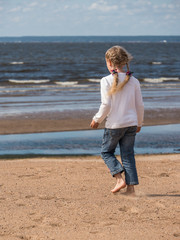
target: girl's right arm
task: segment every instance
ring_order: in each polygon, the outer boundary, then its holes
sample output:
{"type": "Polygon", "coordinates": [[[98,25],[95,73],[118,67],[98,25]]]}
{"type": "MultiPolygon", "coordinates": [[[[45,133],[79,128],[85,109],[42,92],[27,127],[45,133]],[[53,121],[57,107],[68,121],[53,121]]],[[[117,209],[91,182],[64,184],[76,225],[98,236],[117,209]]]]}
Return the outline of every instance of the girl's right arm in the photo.
{"type": "Polygon", "coordinates": [[[139,133],[141,131],[141,127],[137,127],[136,133],[139,133]]]}
{"type": "Polygon", "coordinates": [[[101,83],[101,104],[99,110],[93,118],[93,120],[97,123],[101,123],[107,116],[111,108],[111,98],[108,93],[109,91],[109,85],[106,79],[107,78],[102,78],[101,83]]]}
{"type": "Polygon", "coordinates": [[[90,125],[90,127],[95,129],[98,128],[99,124],[100,123],[98,123],[93,120],[92,121],[90,125]]]}

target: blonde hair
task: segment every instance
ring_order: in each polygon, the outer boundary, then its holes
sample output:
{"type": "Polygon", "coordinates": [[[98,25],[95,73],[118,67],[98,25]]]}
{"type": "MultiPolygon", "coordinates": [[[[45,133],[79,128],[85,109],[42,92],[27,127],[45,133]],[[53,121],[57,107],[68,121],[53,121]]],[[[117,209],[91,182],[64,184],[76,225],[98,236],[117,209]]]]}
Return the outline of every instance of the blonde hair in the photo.
{"type": "Polygon", "coordinates": [[[114,69],[113,71],[113,75],[114,77],[112,85],[109,91],[109,95],[110,95],[114,94],[122,89],[126,84],[129,80],[131,76],[131,73],[129,69],[129,64],[128,64],[132,59],[133,58],[123,47],[119,46],[114,46],[107,50],[105,57],[106,59],[111,61],[112,64],[114,69]],[[127,67],[127,72],[124,81],[118,84],[118,73],[116,70],[117,68],[121,68],[126,65],[127,67]]]}

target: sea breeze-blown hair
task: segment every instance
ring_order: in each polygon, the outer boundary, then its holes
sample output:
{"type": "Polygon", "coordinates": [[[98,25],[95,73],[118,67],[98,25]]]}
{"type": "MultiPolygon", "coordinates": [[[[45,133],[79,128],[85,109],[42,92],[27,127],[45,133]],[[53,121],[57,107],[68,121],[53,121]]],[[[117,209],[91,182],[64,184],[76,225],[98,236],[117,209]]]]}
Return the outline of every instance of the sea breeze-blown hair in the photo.
{"type": "Polygon", "coordinates": [[[112,73],[114,78],[113,81],[112,85],[109,91],[109,95],[110,95],[114,94],[122,89],[126,84],[129,80],[132,74],[132,72],[130,72],[129,65],[129,63],[132,59],[133,58],[123,47],[119,46],[114,46],[107,50],[105,57],[108,60],[110,60],[113,67],[112,73]],[[118,74],[117,69],[124,67],[126,64],[127,68],[126,76],[123,82],[122,82],[118,84],[118,74]]]}

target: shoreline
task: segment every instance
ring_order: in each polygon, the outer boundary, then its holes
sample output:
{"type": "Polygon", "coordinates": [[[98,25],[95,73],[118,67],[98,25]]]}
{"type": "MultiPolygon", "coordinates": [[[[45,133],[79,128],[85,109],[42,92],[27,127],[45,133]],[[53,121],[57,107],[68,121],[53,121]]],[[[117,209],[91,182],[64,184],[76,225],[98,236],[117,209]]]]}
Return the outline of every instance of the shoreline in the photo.
{"type": "Polygon", "coordinates": [[[137,168],[140,184],[135,188],[136,196],[125,196],[124,189],[114,195],[110,191],[115,183],[103,161],[96,156],[90,157],[73,158],[69,157],[60,160],[56,157],[50,159],[45,157],[32,159],[22,159],[11,161],[0,161],[0,201],[1,205],[0,226],[0,235],[2,240],[9,239],[68,239],[114,240],[120,236],[122,240],[128,239],[133,240],[135,235],[137,239],[142,239],[151,240],[153,238],[157,240],[164,239],[177,239],[180,235],[179,227],[180,221],[179,213],[180,199],[180,184],[179,179],[180,155],[176,154],[165,155],[137,156],[137,168]]]}
{"type": "MultiPolygon", "coordinates": [[[[43,161],[45,158],[46,160],[45,161],[54,161],[69,162],[80,162],[82,161],[93,162],[95,158],[96,159],[95,161],[101,162],[103,161],[100,155],[91,155],[85,154],[87,155],[82,154],[76,155],[70,155],[66,154],[62,155],[57,155],[29,154],[19,155],[13,154],[15,155],[0,155],[0,161],[9,161],[11,162],[16,161],[21,161],[25,160],[30,161],[28,160],[34,159],[31,161],[43,161]]],[[[147,161],[160,161],[167,160],[168,157],[170,161],[175,161],[180,157],[180,153],[152,153],[150,154],[135,154],[136,161],[145,161],[140,158],[144,157],[148,160],[147,161]],[[161,159],[156,160],[153,159],[157,157],[161,159]]],[[[120,158],[120,155],[116,155],[117,158],[120,158]]]]}
{"type": "MultiPolygon", "coordinates": [[[[0,134],[15,134],[32,133],[55,132],[69,131],[90,130],[90,126],[89,126],[92,118],[97,111],[98,110],[71,110],[73,111],[55,112],[45,112],[28,114],[24,114],[16,116],[10,116],[0,117],[0,134]]],[[[180,109],[159,109],[153,110],[145,110],[144,126],[164,125],[171,124],[176,124],[180,123],[179,120],[180,109]]],[[[104,129],[104,122],[100,125],[99,129],[104,129]]]]}

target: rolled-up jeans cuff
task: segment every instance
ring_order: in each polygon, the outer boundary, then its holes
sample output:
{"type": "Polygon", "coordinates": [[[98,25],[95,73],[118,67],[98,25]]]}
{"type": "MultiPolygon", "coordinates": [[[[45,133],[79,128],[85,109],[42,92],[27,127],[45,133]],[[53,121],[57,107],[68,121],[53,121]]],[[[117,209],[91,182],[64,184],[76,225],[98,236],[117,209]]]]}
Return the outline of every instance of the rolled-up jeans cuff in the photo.
{"type": "Polygon", "coordinates": [[[119,173],[122,173],[126,170],[122,169],[121,169],[111,172],[111,174],[114,178],[114,174],[115,175],[119,173]]]}

